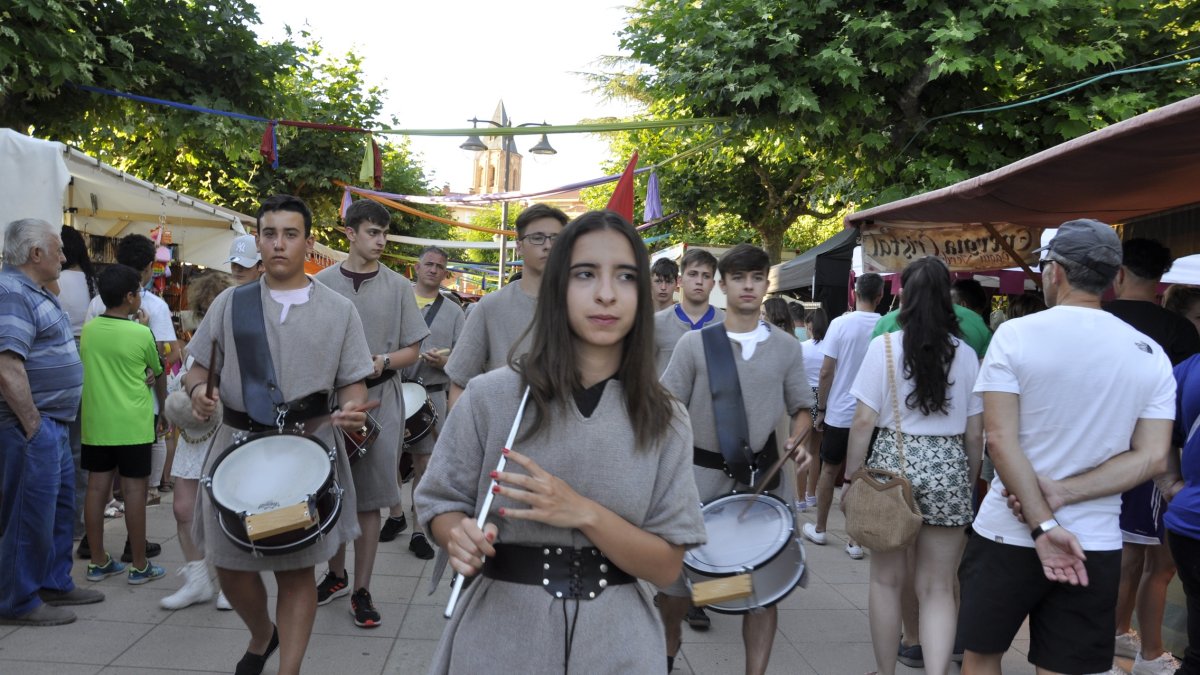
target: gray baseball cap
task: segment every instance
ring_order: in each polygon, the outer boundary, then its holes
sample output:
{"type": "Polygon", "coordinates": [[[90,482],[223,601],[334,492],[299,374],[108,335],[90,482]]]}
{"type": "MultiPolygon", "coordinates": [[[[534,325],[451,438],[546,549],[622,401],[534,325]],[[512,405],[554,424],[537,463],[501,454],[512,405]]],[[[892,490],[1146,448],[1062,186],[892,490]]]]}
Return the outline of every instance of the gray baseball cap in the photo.
{"type": "Polygon", "coordinates": [[[254,235],[247,234],[236,237],[233,241],[230,248],[230,256],[226,262],[231,263],[235,263],[246,268],[252,268],[262,260],[257,249],[256,243],[254,235]]]}
{"type": "Polygon", "coordinates": [[[1079,219],[1066,222],[1059,226],[1055,235],[1047,245],[1035,250],[1034,254],[1047,251],[1069,262],[1081,265],[1108,278],[1114,278],[1122,263],[1122,245],[1120,239],[1111,226],[1095,219],[1079,219]]]}

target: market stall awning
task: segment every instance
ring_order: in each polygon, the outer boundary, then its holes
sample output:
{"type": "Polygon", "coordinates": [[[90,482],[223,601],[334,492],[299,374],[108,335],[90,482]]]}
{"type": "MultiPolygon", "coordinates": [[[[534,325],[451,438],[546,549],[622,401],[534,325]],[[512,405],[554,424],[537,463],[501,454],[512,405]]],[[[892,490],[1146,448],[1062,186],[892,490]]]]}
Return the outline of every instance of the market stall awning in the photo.
{"type": "Polygon", "coordinates": [[[769,293],[809,287],[816,285],[831,285],[846,286],[852,253],[858,236],[854,230],[845,230],[790,260],[771,267],[769,274],[769,293]],[[821,265],[821,261],[831,261],[833,265],[821,265]]]}
{"type": "Polygon", "coordinates": [[[985,224],[1014,239],[1026,239],[1035,245],[1018,251],[1029,263],[1041,228],[1056,226],[1067,220],[1088,216],[1113,224],[1200,203],[1200,96],[1195,96],[1076,138],[1001,168],[942,189],[850,214],[844,219],[848,227],[860,227],[865,235],[873,231],[891,231],[889,248],[895,245],[900,251],[878,251],[894,263],[904,256],[944,255],[943,244],[950,243],[952,253],[990,247],[978,238],[991,238],[985,224]],[[934,238],[914,235],[906,242],[902,232],[943,230],[934,238]],[[964,231],[967,236],[947,237],[946,232],[964,231]]]}

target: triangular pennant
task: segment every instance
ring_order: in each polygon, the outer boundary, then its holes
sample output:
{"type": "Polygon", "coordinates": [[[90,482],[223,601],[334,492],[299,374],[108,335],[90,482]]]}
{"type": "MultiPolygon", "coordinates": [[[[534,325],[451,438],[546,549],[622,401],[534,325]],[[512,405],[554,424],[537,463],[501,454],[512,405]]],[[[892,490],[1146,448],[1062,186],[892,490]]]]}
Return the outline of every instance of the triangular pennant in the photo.
{"type": "Polygon", "coordinates": [[[633,219],[634,205],[635,171],[639,154],[635,151],[628,163],[606,207],[608,209],[618,213],[631,223],[633,219]]]}
{"type": "Polygon", "coordinates": [[[652,171],[648,181],[647,191],[644,206],[643,222],[648,223],[661,218],[663,215],[659,191],[659,180],[656,172],[652,171]]]}

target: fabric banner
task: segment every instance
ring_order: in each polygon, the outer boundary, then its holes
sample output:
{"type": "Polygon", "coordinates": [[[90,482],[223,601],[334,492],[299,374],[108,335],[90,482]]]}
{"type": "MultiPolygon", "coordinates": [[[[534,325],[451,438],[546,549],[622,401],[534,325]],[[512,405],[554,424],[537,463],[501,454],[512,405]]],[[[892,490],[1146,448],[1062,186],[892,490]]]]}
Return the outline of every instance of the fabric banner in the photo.
{"type": "MultiPolygon", "coordinates": [[[[921,257],[936,256],[945,261],[952,271],[983,271],[1013,267],[1016,263],[1000,242],[981,224],[956,224],[948,223],[912,225],[894,223],[864,228],[862,234],[862,250],[864,270],[870,272],[900,272],[909,263],[921,257]]],[[[1022,260],[1031,265],[1037,262],[1033,251],[1039,247],[1042,228],[995,222],[994,229],[1022,260]]]]}
{"type": "Polygon", "coordinates": [[[606,207],[620,214],[629,222],[633,222],[635,183],[635,171],[638,160],[638,153],[634,151],[606,207]]]}

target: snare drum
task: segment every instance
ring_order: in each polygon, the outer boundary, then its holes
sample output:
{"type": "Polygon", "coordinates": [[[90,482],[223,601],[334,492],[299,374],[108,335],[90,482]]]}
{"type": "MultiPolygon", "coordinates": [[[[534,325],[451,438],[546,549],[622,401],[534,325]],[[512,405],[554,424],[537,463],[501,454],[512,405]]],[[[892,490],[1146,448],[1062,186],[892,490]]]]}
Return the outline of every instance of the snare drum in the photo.
{"type": "Polygon", "coordinates": [[[404,428],[403,445],[407,447],[415,444],[431,433],[439,417],[424,387],[416,382],[403,382],[402,387],[402,393],[406,418],[404,428]]]}
{"type": "Polygon", "coordinates": [[[343,492],[336,479],[336,452],[330,449],[318,438],[297,433],[272,431],[252,434],[223,451],[202,481],[216,510],[216,518],[221,529],[234,545],[243,550],[268,555],[279,555],[293,552],[310,546],[332,529],[341,513],[343,492]]]}
{"type": "Polygon", "coordinates": [[[356,462],[364,456],[379,436],[382,426],[368,411],[364,424],[359,428],[353,431],[347,431],[339,427],[339,431],[349,463],[353,466],[356,462]]]}
{"type": "Polygon", "coordinates": [[[784,501],[770,494],[757,495],[736,493],[717,498],[703,505],[701,509],[707,533],[707,544],[686,551],[683,562],[686,574],[692,584],[742,574],[750,574],[752,591],[749,597],[710,604],[708,608],[720,613],[740,614],[779,603],[800,583],[805,571],[805,554],[792,512],[784,501]]]}

